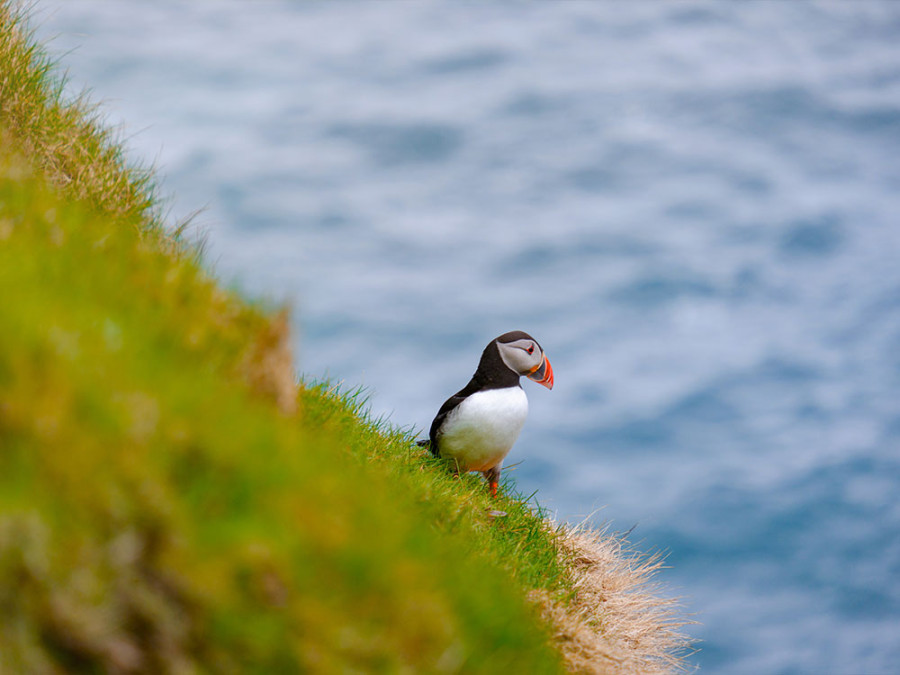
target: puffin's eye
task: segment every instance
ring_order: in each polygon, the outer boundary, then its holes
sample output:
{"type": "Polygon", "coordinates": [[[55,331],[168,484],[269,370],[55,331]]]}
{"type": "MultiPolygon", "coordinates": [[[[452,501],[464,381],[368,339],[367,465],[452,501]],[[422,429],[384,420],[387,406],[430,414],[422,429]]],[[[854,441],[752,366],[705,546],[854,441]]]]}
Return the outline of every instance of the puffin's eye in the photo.
{"type": "Polygon", "coordinates": [[[533,353],[534,351],[534,345],[530,345],[526,350],[529,355],[533,353]]]}

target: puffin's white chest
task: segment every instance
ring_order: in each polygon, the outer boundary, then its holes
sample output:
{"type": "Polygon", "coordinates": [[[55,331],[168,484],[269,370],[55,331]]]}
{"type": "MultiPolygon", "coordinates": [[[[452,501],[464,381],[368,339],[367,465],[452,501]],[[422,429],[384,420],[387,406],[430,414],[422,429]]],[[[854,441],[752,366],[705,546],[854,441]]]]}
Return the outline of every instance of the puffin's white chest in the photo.
{"type": "Polygon", "coordinates": [[[487,390],[470,395],[449,415],[442,426],[439,440],[441,456],[456,459],[461,471],[484,471],[500,464],[515,442],[527,417],[528,407],[527,397],[520,386],[487,390]]]}

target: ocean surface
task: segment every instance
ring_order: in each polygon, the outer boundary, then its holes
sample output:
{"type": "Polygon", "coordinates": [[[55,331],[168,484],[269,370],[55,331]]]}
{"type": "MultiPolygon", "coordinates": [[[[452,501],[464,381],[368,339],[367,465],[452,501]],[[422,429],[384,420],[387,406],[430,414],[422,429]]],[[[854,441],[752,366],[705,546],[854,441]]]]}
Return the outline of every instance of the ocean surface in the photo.
{"type": "Polygon", "coordinates": [[[111,124],[119,125],[136,162],[156,164],[174,221],[195,211],[217,273],[231,284],[293,307],[301,372],[368,389],[372,411],[400,426],[426,429],[442,400],[465,384],[488,340],[510,329],[526,329],[542,343],[555,369],[553,392],[524,381],[532,413],[509,459],[512,480],[562,520],[610,523],[643,550],[665,550],[669,566],[658,578],[698,623],[688,631],[701,641],[690,662],[710,674],[900,674],[900,2],[707,2],[407,3],[105,2],[38,0],[33,25],[68,72],[70,93],[89,87],[111,124]]]}

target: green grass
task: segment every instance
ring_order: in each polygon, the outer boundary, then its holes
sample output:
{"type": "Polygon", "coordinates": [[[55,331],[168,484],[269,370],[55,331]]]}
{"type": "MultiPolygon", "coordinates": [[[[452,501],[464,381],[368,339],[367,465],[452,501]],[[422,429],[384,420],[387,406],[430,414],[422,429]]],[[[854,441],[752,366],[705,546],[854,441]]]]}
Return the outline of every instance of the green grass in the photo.
{"type": "Polygon", "coordinates": [[[223,288],[202,268],[196,252],[164,231],[149,173],[126,166],[121,148],[82,101],[66,104],[54,73],[5,3],[0,3],[0,362],[0,672],[468,672],[559,672],[562,662],[526,592],[538,588],[566,598],[571,582],[551,531],[514,493],[494,505],[477,476],[454,479],[441,463],[415,447],[409,433],[368,418],[359,392],[337,392],[327,383],[307,382],[294,389],[284,363],[284,316],[223,288]],[[510,516],[492,521],[489,508],[505,509],[510,516]]]}

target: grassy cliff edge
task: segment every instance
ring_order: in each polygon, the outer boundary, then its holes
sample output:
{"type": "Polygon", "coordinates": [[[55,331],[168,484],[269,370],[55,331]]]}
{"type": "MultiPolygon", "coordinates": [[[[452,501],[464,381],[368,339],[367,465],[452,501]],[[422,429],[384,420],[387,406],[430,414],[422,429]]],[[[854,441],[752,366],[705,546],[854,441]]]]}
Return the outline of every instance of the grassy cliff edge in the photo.
{"type": "Polygon", "coordinates": [[[337,391],[326,383],[295,383],[286,313],[224,290],[205,270],[197,252],[164,227],[150,174],[127,166],[122,149],[85,100],[67,101],[49,63],[29,34],[15,4],[0,0],[0,290],[0,563],[0,672],[487,672],[663,673],[679,669],[683,643],[670,603],[646,591],[659,562],[627,552],[616,538],[556,527],[534,512],[509,488],[501,504],[510,517],[491,521],[489,501],[478,479],[453,480],[439,462],[419,452],[409,434],[368,418],[358,393],[337,391]]]}

